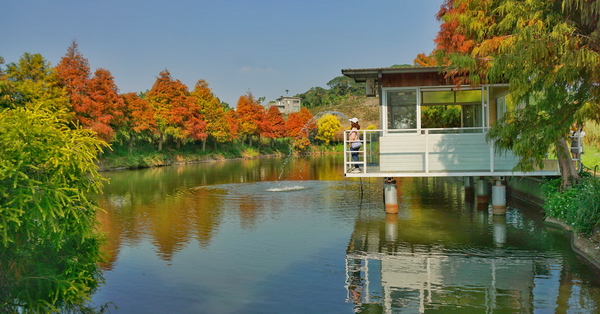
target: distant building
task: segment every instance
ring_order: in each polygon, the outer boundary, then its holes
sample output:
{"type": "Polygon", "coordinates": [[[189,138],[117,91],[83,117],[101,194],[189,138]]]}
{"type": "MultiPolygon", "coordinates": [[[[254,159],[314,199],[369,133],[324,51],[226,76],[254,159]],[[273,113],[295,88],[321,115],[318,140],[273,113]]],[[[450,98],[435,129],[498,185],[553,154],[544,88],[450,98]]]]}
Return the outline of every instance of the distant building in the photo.
{"type": "Polygon", "coordinates": [[[279,98],[274,102],[269,102],[266,107],[267,109],[272,106],[276,106],[282,114],[289,114],[295,112],[299,112],[301,108],[301,97],[293,97],[283,96],[279,98]]]}

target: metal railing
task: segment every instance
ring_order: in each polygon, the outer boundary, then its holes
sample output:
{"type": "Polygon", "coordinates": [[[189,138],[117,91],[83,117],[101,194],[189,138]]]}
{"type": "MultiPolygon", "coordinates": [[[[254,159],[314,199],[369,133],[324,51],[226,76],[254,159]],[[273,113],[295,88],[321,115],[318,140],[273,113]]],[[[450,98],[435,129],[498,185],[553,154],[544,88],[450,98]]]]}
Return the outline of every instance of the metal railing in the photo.
{"type": "MultiPolygon", "coordinates": [[[[512,173],[512,154],[497,154],[493,142],[486,142],[485,135],[490,128],[480,127],[473,128],[436,128],[428,129],[358,130],[361,146],[356,152],[350,149],[349,135],[352,130],[345,130],[344,135],[344,164],[346,173],[357,165],[361,168],[360,174],[373,174],[385,172],[404,172],[404,170],[397,171],[381,166],[382,160],[387,166],[390,160],[399,163],[404,162],[407,155],[412,155],[413,159],[422,162],[422,169],[406,171],[427,174],[435,172],[453,172],[457,173],[477,171],[481,173],[512,173]],[[409,136],[413,144],[418,142],[421,146],[416,150],[408,152],[400,150],[396,151],[388,145],[390,141],[389,136],[393,137],[394,135],[409,136]],[[465,150],[476,150],[481,157],[477,159],[478,170],[471,169],[475,163],[469,163],[466,159],[478,158],[467,154],[465,150]],[[475,144],[468,144],[462,143],[461,133],[467,135],[475,144]],[[359,161],[352,161],[352,153],[358,153],[359,161]],[[386,147],[381,147],[384,137],[389,139],[385,142],[386,147]],[[449,135],[446,139],[443,135],[449,135]]],[[[548,159],[547,166],[535,172],[553,173],[559,170],[553,170],[555,160],[548,159]]],[[[391,140],[392,144],[399,145],[395,140],[391,140]]]]}

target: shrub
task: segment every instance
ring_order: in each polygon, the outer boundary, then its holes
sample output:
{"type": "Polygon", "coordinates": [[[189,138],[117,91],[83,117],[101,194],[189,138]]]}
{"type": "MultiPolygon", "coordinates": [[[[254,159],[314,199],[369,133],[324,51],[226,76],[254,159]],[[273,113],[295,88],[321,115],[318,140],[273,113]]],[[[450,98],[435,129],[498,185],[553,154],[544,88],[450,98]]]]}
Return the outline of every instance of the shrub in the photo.
{"type": "Polygon", "coordinates": [[[560,179],[550,181],[543,186],[543,191],[546,199],[543,207],[547,216],[553,217],[559,219],[573,227],[575,231],[583,233],[592,233],[596,227],[600,225],[600,179],[588,175],[583,177],[580,183],[568,189],[560,190],[560,179]]]}
{"type": "Polygon", "coordinates": [[[55,114],[39,110],[20,109],[0,111],[0,312],[52,312],[76,306],[82,306],[100,280],[97,264],[99,257],[99,241],[95,229],[97,208],[89,198],[91,193],[100,191],[102,181],[94,162],[104,143],[98,140],[91,131],[71,128],[55,114]]]}

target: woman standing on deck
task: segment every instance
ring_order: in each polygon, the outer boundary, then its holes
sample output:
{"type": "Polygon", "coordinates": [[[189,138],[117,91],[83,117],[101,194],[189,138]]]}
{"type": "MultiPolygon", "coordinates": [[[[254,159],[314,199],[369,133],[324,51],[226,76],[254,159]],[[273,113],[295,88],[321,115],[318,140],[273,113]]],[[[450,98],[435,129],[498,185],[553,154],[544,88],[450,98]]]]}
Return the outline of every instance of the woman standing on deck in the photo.
{"type": "Polygon", "coordinates": [[[348,119],[351,123],[351,131],[349,135],[350,150],[352,151],[351,155],[354,166],[351,170],[353,172],[359,172],[361,171],[360,167],[358,163],[359,161],[358,152],[362,144],[359,137],[358,130],[360,130],[360,126],[357,118],[348,119]]]}

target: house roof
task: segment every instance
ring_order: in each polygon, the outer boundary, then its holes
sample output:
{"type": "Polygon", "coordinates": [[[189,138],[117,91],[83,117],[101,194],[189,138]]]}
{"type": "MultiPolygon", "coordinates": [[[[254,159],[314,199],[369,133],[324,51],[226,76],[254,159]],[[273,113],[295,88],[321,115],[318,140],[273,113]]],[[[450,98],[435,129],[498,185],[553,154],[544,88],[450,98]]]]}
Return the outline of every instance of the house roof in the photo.
{"type": "Polygon", "coordinates": [[[349,77],[354,78],[356,82],[364,82],[368,79],[373,79],[377,80],[384,74],[397,74],[420,73],[436,73],[443,72],[443,69],[439,67],[421,66],[412,66],[410,67],[396,67],[374,68],[352,69],[342,69],[342,74],[349,77]]]}

